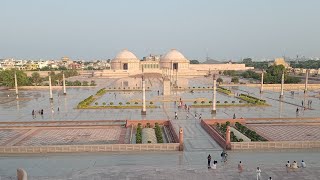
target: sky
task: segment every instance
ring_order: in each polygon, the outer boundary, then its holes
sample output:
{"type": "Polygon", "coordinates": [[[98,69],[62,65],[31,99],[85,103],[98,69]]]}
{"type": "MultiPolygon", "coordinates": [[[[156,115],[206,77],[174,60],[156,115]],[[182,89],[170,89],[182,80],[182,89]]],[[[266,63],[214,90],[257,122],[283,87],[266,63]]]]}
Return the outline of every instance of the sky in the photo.
{"type": "Polygon", "coordinates": [[[41,59],[59,59],[63,56],[67,56],[73,59],[112,59],[121,49],[128,49],[141,58],[149,54],[163,54],[174,48],[178,50],[189,59],[195,59],[204,60],[207,55],[211,58],[220,60],[237,59],[248,57],[257,59],[287,56],[295,57],[296,55],[310,57],[320,57],[320,0],[196,0],[78,0],[0,0],[0,58],[41,59]]]}

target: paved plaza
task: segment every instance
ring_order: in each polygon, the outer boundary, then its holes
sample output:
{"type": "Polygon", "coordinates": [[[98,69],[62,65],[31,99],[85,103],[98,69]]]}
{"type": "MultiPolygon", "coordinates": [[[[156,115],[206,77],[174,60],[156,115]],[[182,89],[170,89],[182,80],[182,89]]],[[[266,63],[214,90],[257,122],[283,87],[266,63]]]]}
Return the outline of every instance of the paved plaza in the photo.
{"type": "MultiPolygon", "coordinates": [[[[54,90],[54,100],[50,104],[49,97],[49,92],[45,90],[20,91],[20,100],[15,100],[14,91],[0,91],[0,121],[18,123],[10,126],[22,126],[17,122],[33,122],[33,126],[21,128],[0,129],[0,142],[2,146],[29,145],[65,144],[125,143],[128,132],[125,128],[118,127],[113,129],[101,128],[81,128],[65,127],[69,125],[66,121],[75,121],[82,126],[86,126],[88,121],[99,120],[108,120],[114,124],[113,120],[140,120],[171,120],[173,126],[177,132],[181,126],[184,130],[184,152],[151,152],[76,154],[58,154],[22,155],[18,156],[4,155],[0,158],[0,171],[1,179],[13,179],[18,167],[24,168],[32,179],[186,179],[217,179],[234,180],[255,179],[255,167],[261,166],[263,179],[267,179],[269,175],[276,179],[317,179],[320,175],[320,161],[319,150],[284,150],[260,152],[254,151],[230,151],[228,164],[220,164],[220,154],[222,149],[205,131],[200,125],[199,114],[204,119],[232,118],[234,114],[239,118],[298,118],[308,118],[319,117],[320,103],[317,95],[320,91],[309,91],[306,95],[300,90],[296,90],[293,96],[289,91],[285,91],[284,98],[279,100],[279,92],[267,90],[261,95],[258,88],[254,88],[242,86],[236,87],[226,87],[236,94],[245,93],[260,98],[265,99],[270,106],[226,107],[217,107],[217,114],[211,114],[210,108],[191,108],[187,118],[187,111],[178,108],[174,101],[180,98],[189,105],[192,105],[194,99],[201,99],[212,100],[212,90],[203,90],[192,93],[188,91],[177,91],[169,100],[158,94],[158,90],[162,91],[160,80],[146,80],[148,89],[146,97],[148,101],[153,101],[159,108],[147,109],[147,115],[141,115],[140,109],[75,109],[78,103],[89,96],[95,94],[100,88],[121,87],[124,79],[97,79],[98,86],[91,88],[67,88],[67,95],[63,97],[62,90],[54,90]],[[287,173],[284,167],[286,160],[301,162],[303,158],[307,163],[309,168],[293,172],[287,173]],[[213,159],[218,160],[218,170],[207,170],[206,162],[208,154],[212,155],[213,159]],[[51,127],[45,128],[35,127],[44,125],[46,121],[55,121],[55,126],[65,126],[59,128],[51,127]],[[237,171],[237,165],[240,160],[244,163],[245,169],[240,175],[237,171]],[[44,116],[38,114],[32,118],[31,111],[44,109],[44,116]],[[309,100],[313,101],[311,108],[302,108],[302,101],[306,104],[309,100]],[[175,111],[178,115],[178,119],[174,120],[175,111]],[[298,107],[300,114],[295,114],[298,107]]],[[[319,138],[319,126],[308,127],[307,125],[289,126],[285,132],[281,126],[259,125],[249,124],[258,132],[273,140],[283,140],[292,136],[299,140],[314,140],[319,138]]],[[[140,101],[142,94],[138,91],[110,91],[96,101],[100,104],[104,102],[122,103],[140,101]]],[[[212,78],[203,78],[180,79],[186,83],[196,87],[205,87],[212,86],[212,78]]],[[[237,98],[218,93],[217,100],[231,102],[237,98]]],[[[96,123],[101,126],[109,124],[105,121],[96,123]]],[[[126,77],[126,81],[135,80],[126,77]]],[[[7,125],[0,124],[0,128],[7,125]]]]}
{"type": "Polygon", "coordinates": [[[118,126],[107,126],[105,127],[97,127],[85,128],[81,127],[67,128],[45,128],[41,127],[37,128],[35,127],[28,129],[0,129],[0,140],[1,146],[31,146],[54,145],[73,145],[96,144],[124,144],[129,132],[129,129],[118,126]]]}
{"type": "Polygon", "coordinates": [[[263,124],[265,125],[246,125],[249,127],[254,130],[259,134],[271,141],[318,141],[320,138],[320,125],[290,125],[291,124],[284,125],[286,124],[280,125],[267,125],[263,124]]]}

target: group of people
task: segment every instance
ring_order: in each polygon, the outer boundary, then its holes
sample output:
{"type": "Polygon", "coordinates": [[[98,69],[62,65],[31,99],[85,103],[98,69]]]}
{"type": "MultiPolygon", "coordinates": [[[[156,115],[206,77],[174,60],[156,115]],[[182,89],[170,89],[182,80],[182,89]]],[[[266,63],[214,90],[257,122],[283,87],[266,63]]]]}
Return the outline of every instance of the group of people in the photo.
{"type": "MultiPolygon", "coordinates": [[[[302,160],[299,167],[296,161],[293,161],[290,165],[290,161],[287,161],[286,166],[287,172],[289,172],[289,169],[305,168],[307,167],[305,162],[306,161],[302,160]]],[[[211,165],[211,162],[212,158],[210,154],[209,154],[207,158],[208,162],[208,169],[217,169],[217,162],[215,159],[211,165]]],[[[221,162],[227,162],[227,157],[228,155],[226,151],[223,151],[221,154],[221,162]]],[[[261,172],[262,172],[260,167],[257,167],[256,172],[256,178],[257,180],[261,180],[261,172]]],[[[239,161],[238,168],[238,172],[241,173],[243,172],[243,166],[242,161],[239,161]]],[[[272,180],[272,177],[269,177],[268,180],[272,180]]]]}
{"type": "Polygon", "coordinates": [[[300,164],[300,166],[297,165],[299,164],[295,161],[294,160],[291,164],[290,161],[287,161],[286,165],[285,165],[288,173],[290,169],[294,170],[295,169],[302,168],[306,168],[306,164],[303,159],[300,164]]]}
{"type": "MultiPolygon", "coordinates": [[[[32,109],[32,113],[33,119],[36,118],[37,111],[33,110],[32,109]]],[[[43,115],[44,113],[43,109],[39,110],[38,109],[38,114],[43,115]]]]}

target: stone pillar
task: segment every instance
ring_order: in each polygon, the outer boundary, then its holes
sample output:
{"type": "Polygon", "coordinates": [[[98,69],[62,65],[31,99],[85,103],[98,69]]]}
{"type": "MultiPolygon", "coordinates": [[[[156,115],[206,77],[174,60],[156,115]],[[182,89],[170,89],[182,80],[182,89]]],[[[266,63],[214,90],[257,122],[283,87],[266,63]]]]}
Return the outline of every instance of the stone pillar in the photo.
{"type": "Polygon", "coordinates": [[[27,174],[25,170],[23,169],[19,169],[21,168],[17,169],[17,180],[27,180],[27,174]]]}
{"type": "Polygon", "coordinates": [[[306,70],[306,74],[305,85],[304,93],[307,93],[307,91],[308,87],[307,89],[308,84],[309,70],[306,70]]]}
{"type": "Polygon", "coordinates": [[[18,93],[18,85],[16,71],[14,75],[15,82],[15,86],[16,98],[17,100],[19,98],[18,93]]]}
{"type": "Polygon", "coordinates": [[[170,81],[166,76],[163,80],[163,95],[166,96],[171,95],[171,92],[170,81]]]}
{"type": "Polygon", "coordinates": [[[50,98],[48,99],[53,100],[52,88],[51,81],[51,77],[49,74],[49,84],[50,98]]]}
{"type": "Polygon", "coordinates": [[[261,77],[261,82],[260,93],[263,93],[263,89],[264,79],[264,73],[262,70],[261,77]]]}
{"type": "Polygon", "coordinates": [[[281,87],[280,98],[283,98],[284,94],[284,71],[282,74],[281,83],[281,87]]]}
{"type": "Polygon", "coordinates": [[[63,72],[63,74],[63,94],[66,95],[66,89],[65,76],[63,72]]]}
{"type": "Polygon", "coordinates": [[[144,76],[142,76],[142,107],[143,105],[141,112],[142,115],[146,115],[146,100],[145,97],[146,99],[145,90],[145,83],[144,76]]]}
{"type": "Polygon", "coordinates": [[[183,140],[183,128],[180,127],[179,130],[179,151],[183,151],[184,147],[183,140]]]}
{"type": "Polygon", "coordinates": [[[227,126],[226,133],[226,149],[229,150],[231,149],[231,140],[230,135],[231,137],[230,133],[231,135],[230,126],[227,126]]]}
{"type": "Polygon", "coordinates": [[[215,74],[213,77],[213,96],[212,107],[211,114],[215,114],[216,112],[216,100],[217,102],[216,97],[217,92],[216,89],[216,85],[217,81],[215,77],[215,74]]]}

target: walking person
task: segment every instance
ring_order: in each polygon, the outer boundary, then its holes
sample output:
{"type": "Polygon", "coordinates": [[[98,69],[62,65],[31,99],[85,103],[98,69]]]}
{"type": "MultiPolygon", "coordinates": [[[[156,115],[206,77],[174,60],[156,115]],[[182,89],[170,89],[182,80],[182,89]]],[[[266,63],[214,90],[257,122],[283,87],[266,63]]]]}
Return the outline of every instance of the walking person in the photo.
{"type": "Polygon", "coordinates": [[[175,119],[178,119],[178,116],[176,111],[175,114],[175,119]]]}
{"type": "Polygon", "coordinates": [[[211,155],[209,154],[207,158],[208,166],[209,169],[211,166],[211,155]]]}
{"type": "Polygon", "coordinates": [[[236,119],[236,116],[234,112],[233,119],[236,119]]]}
{"type": "Polygon", "coordinates": [[[310,107],[311,109],[312,101],[312,100],[310,100],[310,107]]]}
{"type": "Polygon", "coordinates": [[[35,112],[36,111],[32,110],[32,114],[33,120],[35,117],[35,112]]]}
{"type": "Polygon", "coordinates": [[[199,120],[203,119],[202,118],[202,114],[200,112],[199,116],[199,120]]]}
{"type": "Polygon", "coordinates": [[[256,173],[257,180],[261,180],[261,170],[258,166],[257,168],[256,173]]]}
{"type": "Polygon", "coordinates": [[[287,161],[286,166],[286,170],[288,174],[291,166],[291,165],[289,161],[287,161]]]}
{"type": "Polygon", "coordinates": [[[158,89],[157,94],[158,92],[158,97],[160,95],[160,91],[158,89]]]}
{"type": "Polygon", "coordinates": [[[238,169],[239,173],[242,173],[243,169],[243,166],[241,160],[238,165],[238,169]]]}
{"type": "Polygon", "coordinates": [[[302,105],[303,107],[304,105],[303,99],[301,103],[302,105]]]}
{"type": "Polygon", "coordinates": [[[186,118],[187,120],[189,117],[189,113],[187,111],[186,118]]]}

